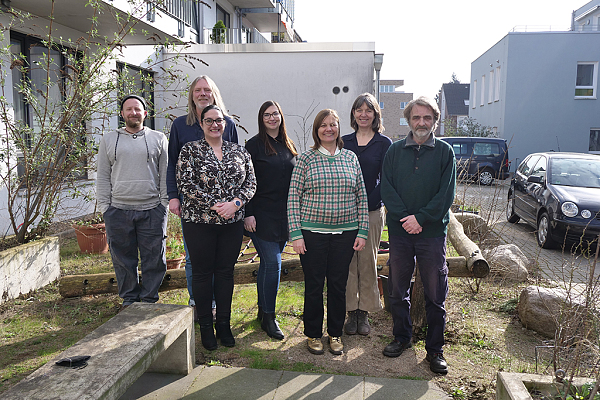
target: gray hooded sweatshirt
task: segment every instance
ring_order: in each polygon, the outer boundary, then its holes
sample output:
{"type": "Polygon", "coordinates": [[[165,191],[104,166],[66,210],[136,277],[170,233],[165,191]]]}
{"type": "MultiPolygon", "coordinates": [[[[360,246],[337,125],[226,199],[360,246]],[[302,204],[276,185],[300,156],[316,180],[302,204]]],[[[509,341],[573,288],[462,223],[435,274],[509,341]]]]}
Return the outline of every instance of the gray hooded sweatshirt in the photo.
{"type": "Polygon", "coordinates": [[[166,174],[168,151],[168,142],[166,136],[162,133],[145,127],[143,130],[133,135],[120,128],[115,131],[104,134],[100,142],[97,163],[97,188],[96,193],[99,210],[104,213],[111,205],[116,208],[127,210],[146,210],[154,208],[161,203],[168,208],[168,199],[166,187],[166,174]]]}

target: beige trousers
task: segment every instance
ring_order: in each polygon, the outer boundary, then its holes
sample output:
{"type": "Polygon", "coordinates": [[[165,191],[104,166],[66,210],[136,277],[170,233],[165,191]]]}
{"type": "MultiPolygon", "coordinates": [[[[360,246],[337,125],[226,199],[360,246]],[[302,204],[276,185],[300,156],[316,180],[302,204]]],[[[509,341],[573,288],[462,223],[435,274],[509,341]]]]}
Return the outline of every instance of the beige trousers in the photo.
{"type": "Polygon", "coordinates": [[[376,259],[385,217],[384,206],[378,210],[369,212],[369,231],[365,248],[361,251],[355,251],[349,266],[349,272],[346,290],[346,311],[353,311],[358,309],[369,312],[375,312],[382,309],[377,279],[376,259]]]}

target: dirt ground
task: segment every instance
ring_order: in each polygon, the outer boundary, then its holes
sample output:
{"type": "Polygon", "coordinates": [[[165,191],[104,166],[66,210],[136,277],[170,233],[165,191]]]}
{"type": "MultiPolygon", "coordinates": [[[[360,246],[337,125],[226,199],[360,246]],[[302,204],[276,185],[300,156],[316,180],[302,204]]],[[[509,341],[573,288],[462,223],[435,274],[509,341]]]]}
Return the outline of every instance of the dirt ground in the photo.
{"type": "Polygon", "coordinates": [[[253,358],[245,356],[252,353],[252,349],[272,350],[272,359],[283,358],[282,363],[288,365],[275,364],[272,369],[292,369],[299,363],[304,367],[312,365],[311,372],[378,377],[433,380],[449,394],[456,398],[473,399],[494,399],[496,374],[500,370],[509,370],[517,372],[533,372],[535,346],[541,344],[545,338],[523,328],[513,312],[502,312],[490,305],[490,301],[498,303],[511,296],[496,286],[485,288],[486,294],[477,294],[476,298],[463,292],[460,284],[454,284],[447,303],[448,319],[446,334],[445,356],[449,364],[449,373],[445,375],[434,374],[429,369],[429,364],[425,361],[424,334],[413,338],[413,347],[405,351],[399,358],[383,357],[382,350],[392,339],[392,315],[384,310],[369,314],[372,330],[368,336],[355,335],[351,336],[344,334],[342,338],[345,348],[344,355],[335,356],[329,353],[326,334],[322,339],[325,350],[324,355],[314,355],[308,352],[301,319],[297,319],[295,325],[281,325],[286,337],[282,342],[270,339],[259,329],[247,329],[251,315],[244,319],[244,323],[232,326],[237,342],[235,351],[225,349],[214,352],[205,351],[197,338],[197,362],[201,364],[217,362],[223,365],[249,367],[253,358]]]}

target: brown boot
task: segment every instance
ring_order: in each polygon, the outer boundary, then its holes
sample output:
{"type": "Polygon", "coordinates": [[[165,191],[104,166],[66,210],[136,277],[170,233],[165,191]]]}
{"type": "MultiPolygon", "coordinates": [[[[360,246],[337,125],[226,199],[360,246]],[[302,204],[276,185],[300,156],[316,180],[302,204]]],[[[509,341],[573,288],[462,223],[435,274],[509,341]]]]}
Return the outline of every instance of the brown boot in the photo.
{"type": "Polygon", "coordinates": [[[344,327],[344,331],[349,335],[355,335],[357,332],[357,311],[360,311],[358,310],[348,311],[348,318],[346,323],[344,327]]]}
{"type": "Polygon", "coordinates": [[[371,328],[368,321],[368,313],[367,311],[357,310],[356,315],[357,313],[357,333],[361,335],[368,335],[370,332],[371,328]]]}

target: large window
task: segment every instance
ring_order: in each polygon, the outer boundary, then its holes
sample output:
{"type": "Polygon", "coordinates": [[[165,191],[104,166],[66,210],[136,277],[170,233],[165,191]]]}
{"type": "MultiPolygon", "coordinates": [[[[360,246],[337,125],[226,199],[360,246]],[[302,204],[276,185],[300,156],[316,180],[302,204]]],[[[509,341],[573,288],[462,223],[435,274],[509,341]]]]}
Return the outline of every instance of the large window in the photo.
{"type": "Polygon", "coordinates": [[[216,7],[216,22],[220,20],[222,21],[227,28],[230,28],[230,14],[218,5],[216,7]]]}
{"type": "Polygon", "coordinates": [[[488,100],[488,104],[492,103],[493,102],[494,90],[494,70],[490,70],[489,81],[488,100]]]}
{"type": "MultiPolygon", "coordinates": [[[[65,66],[72,66],[77,64],[78,53],[64,48],[47,48],[40,40],[15,32],[11,32],[10,42],[14,63],[24,64],[25,70],[18,68],[12,68],[14,120],[30,128],[24,135],[25,145],[31,149],[36,134],[39,134],[44,126],[48,126],[61,117],[64,110],[64,101],[71,88],[69,84],[71,69],[65,66]],[[31,87],[32,98],[27,100],[24,94],[28,87],[31,87]],[[39,112],[43,107],[44,113],[39,112]]],[[[79,178],[87,178],[87,172],[83,169],[74,175],[79,178]]],[[[21,162],[17,169],[19,176],[23,176],[26,172],[21,162]]],[[[63,149],[63,143],[55,143],[58,149],[63,149]]],[[[19,159],[23,161],[24,154],[18,154],[19,159]]],[[[82,132],[81,140],[85,140],[85,136],[82,132]]]]}
{"type": "Polygon", "coordinates": [[[395,85],[380,85],[380,93],[394,93],[395,91],[395,85]]]}
{"type": "Polygon", "coordinates": [[[577,69],[575,91],[575,98],[588,99],[596,99],[597,72],[598,62],[579,62],[577,65],[577,69]]]}
{"type": "Polygon", "coordinates": [[[481,80],[481,85],[480,102],[480,106],[483,106],[485,101],[485,75],[482,75],[481,80]]]}
{"type": "Polygon", "coordinates": [[[401,102],[400,107],[400,109],[405,109],[408,103],[409,102],[401,102]]]}
{"type": "Polygon", "coordinates": [[[403,126],[408,126],[408,122],[407,122],[406,118],[400,118],[400,125],[403,126]]]}
{"type": "MultiPolygon", "coordinates": [[[[154,114],[154,87],[153,72],[130,65],[119,63],[118,68],[121,75],[122,82],[119,100],[124,96],[131,94],[135,94],[141,96],[146,100],[148,107],[148,116],[144,121],[144,125],[154,130],[155,123],[154,114]]],[[[120,121],[122,125],[124,122],[120,115],[120,121]]]]}
{"type": "Polygon", "coordinates": [[[494,101],[499,101],[500,97],[500,66],[498,66],[494,75],[494,101]]]}

